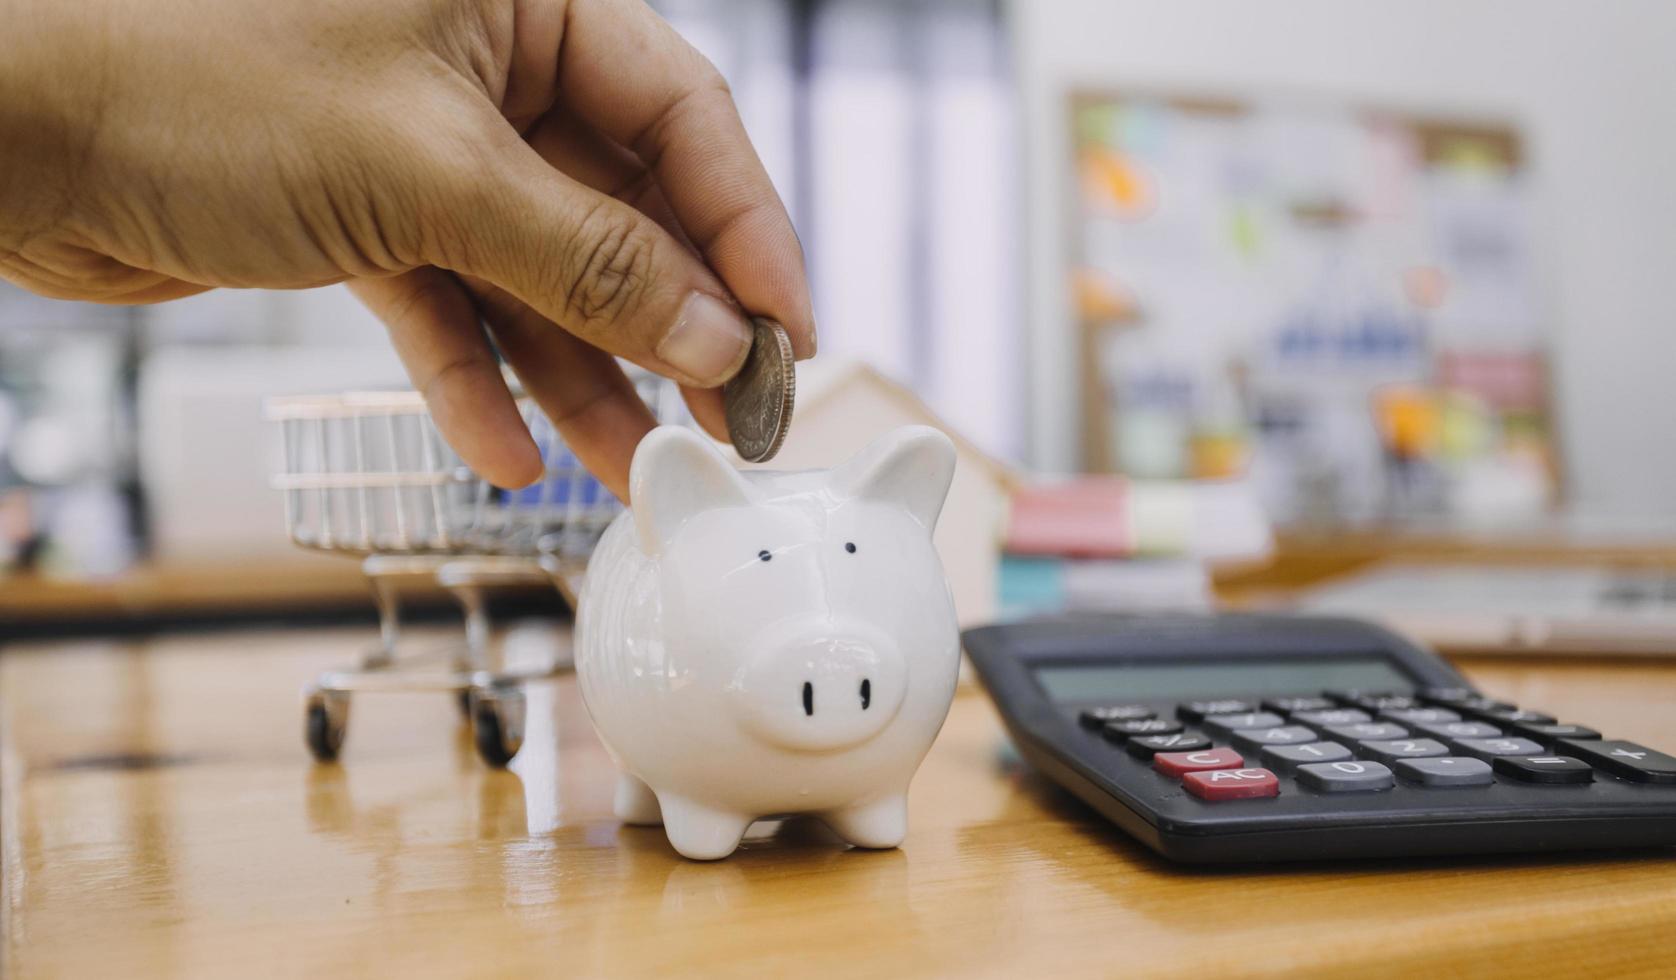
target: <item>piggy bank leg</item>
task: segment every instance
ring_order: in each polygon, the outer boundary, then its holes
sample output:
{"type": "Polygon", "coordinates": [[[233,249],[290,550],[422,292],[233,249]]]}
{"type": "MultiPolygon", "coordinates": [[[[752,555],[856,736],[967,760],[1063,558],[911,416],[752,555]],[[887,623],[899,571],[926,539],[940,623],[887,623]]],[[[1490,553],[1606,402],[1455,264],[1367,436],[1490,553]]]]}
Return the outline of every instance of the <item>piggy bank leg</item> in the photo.
{"type": "Polygon", "coordinates": [[[670,794],[658,796],[668,841],[684,857],[697,860],[713,860],[726,857],[734,852],[752,819],[718,810],[670,794]]]}
{"type": "Polygon", "coordinates": [[[821,818],[835,833],[854,846],[866,848],[894,848],[901,844],[907,833],[907,794],[903,791],[862,804],[821,814],[821,818]]]}
{"type": "Polygon", "coordinates": [[[624,772],[619,774],[614,801],[614,814],[623,822],[631,825],[658,826],[663,821],[658,799],[649,787],[636,776],[624,772]]]}

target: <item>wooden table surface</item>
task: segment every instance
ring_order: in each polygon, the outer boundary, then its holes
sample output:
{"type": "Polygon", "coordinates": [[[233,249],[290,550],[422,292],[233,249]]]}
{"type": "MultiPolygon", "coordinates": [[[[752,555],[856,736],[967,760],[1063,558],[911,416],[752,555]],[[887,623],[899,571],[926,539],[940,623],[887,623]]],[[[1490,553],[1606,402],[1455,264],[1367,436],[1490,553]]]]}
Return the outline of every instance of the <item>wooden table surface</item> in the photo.
{"type": "MultiPolygon", "coordinates": [[[[610,816],[611,773],[570,679],[532,686],[528,745],[509,772],[485,770],[461,735],[451,704],[439,696],[380,696],[357,701],[343,765],[314,767],[301,746],[298,689],[315,671],[348,658],[367,634],[293,631],[8,647],[0,658],[0,847],[5,977],[572,975],[843,974],[1292,976],[1676,975],[1676,852],[1380,862],[1208,871],[1166,865],[1008,756],[995,714],[979,691],[964,690],[912,789],[912,834],[899,851],[846,851],[816,825],[760,826],[734,858],[706,865],[677,858],[656,829],[623,829],[610,816]]],[[[1676,664],[1496,660],[1462,665],[1485,690],[1656,746],[1676,746],[1676,664]]]]}
{"type": "MultiPolygon", "coordinates": [[[[119,620],[138,616],[185,615],[233,611],[248,613],[256,610],[370,608],[370,589],[357,561],[300,551],[287,557],[264,557],[260,562],[146,563],[113,578],[57,581],[26,573],[0,576],[0,623],[100,619],[119,620]]],[[[433,595],[421,594],[416,598],[441,598],[440,588],[433,595]]]]}

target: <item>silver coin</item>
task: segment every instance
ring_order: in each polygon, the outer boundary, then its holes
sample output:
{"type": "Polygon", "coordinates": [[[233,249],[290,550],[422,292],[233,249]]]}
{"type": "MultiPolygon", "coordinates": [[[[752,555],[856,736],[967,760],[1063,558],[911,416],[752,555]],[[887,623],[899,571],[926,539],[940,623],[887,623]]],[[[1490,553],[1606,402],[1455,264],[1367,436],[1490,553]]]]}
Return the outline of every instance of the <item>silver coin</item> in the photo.
{"type": "Polygon", "coordinates": [[[793,353],[789,337],[783,327],[771,319],[753,318],[754,335],[752,347],[742,368],[724,387],[723,394],[729,437],[740,456],[749,462],[762,462],[772,458],[784,442],[792,418],[795,396],[795,378],[793,353]]]}

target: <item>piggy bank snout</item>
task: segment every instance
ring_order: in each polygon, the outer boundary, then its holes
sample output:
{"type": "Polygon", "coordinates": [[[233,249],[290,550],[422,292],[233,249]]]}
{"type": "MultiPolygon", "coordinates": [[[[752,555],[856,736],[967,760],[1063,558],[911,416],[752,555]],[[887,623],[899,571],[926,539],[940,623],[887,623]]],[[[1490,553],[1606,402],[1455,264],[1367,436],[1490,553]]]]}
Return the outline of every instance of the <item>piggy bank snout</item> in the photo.
{"type": "Polygon", "coordinates": [[[735,692],[743,726],[758,737],[784,748],[807,751],[835,750],[864,742],[881,732],[897,713],[905,694],[906,672],[902,656],[889,639],[867,630],[839,631],[814,629],[800,636],[767,637],[756,646],[736,679],[735,692]]]}

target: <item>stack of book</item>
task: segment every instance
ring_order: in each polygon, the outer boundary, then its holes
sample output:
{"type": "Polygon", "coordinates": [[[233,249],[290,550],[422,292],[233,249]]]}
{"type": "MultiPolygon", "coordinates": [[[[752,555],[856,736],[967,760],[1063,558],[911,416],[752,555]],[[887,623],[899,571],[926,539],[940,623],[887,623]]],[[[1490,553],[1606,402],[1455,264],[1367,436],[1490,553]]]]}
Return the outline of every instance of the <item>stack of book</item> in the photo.
{"type": "Polygon", "coordinates": [[[1023,487],[1012,497],[998,582],[1002,618],[1075,611],[1150,611],[1206,608],[1211,604],[1210,569],[1214,564],[1261,559],[1273,546],[1268,522],[1250,487],[1241,482],[1141,481],[1115,477],[1090,476],[1023,487]]]}

